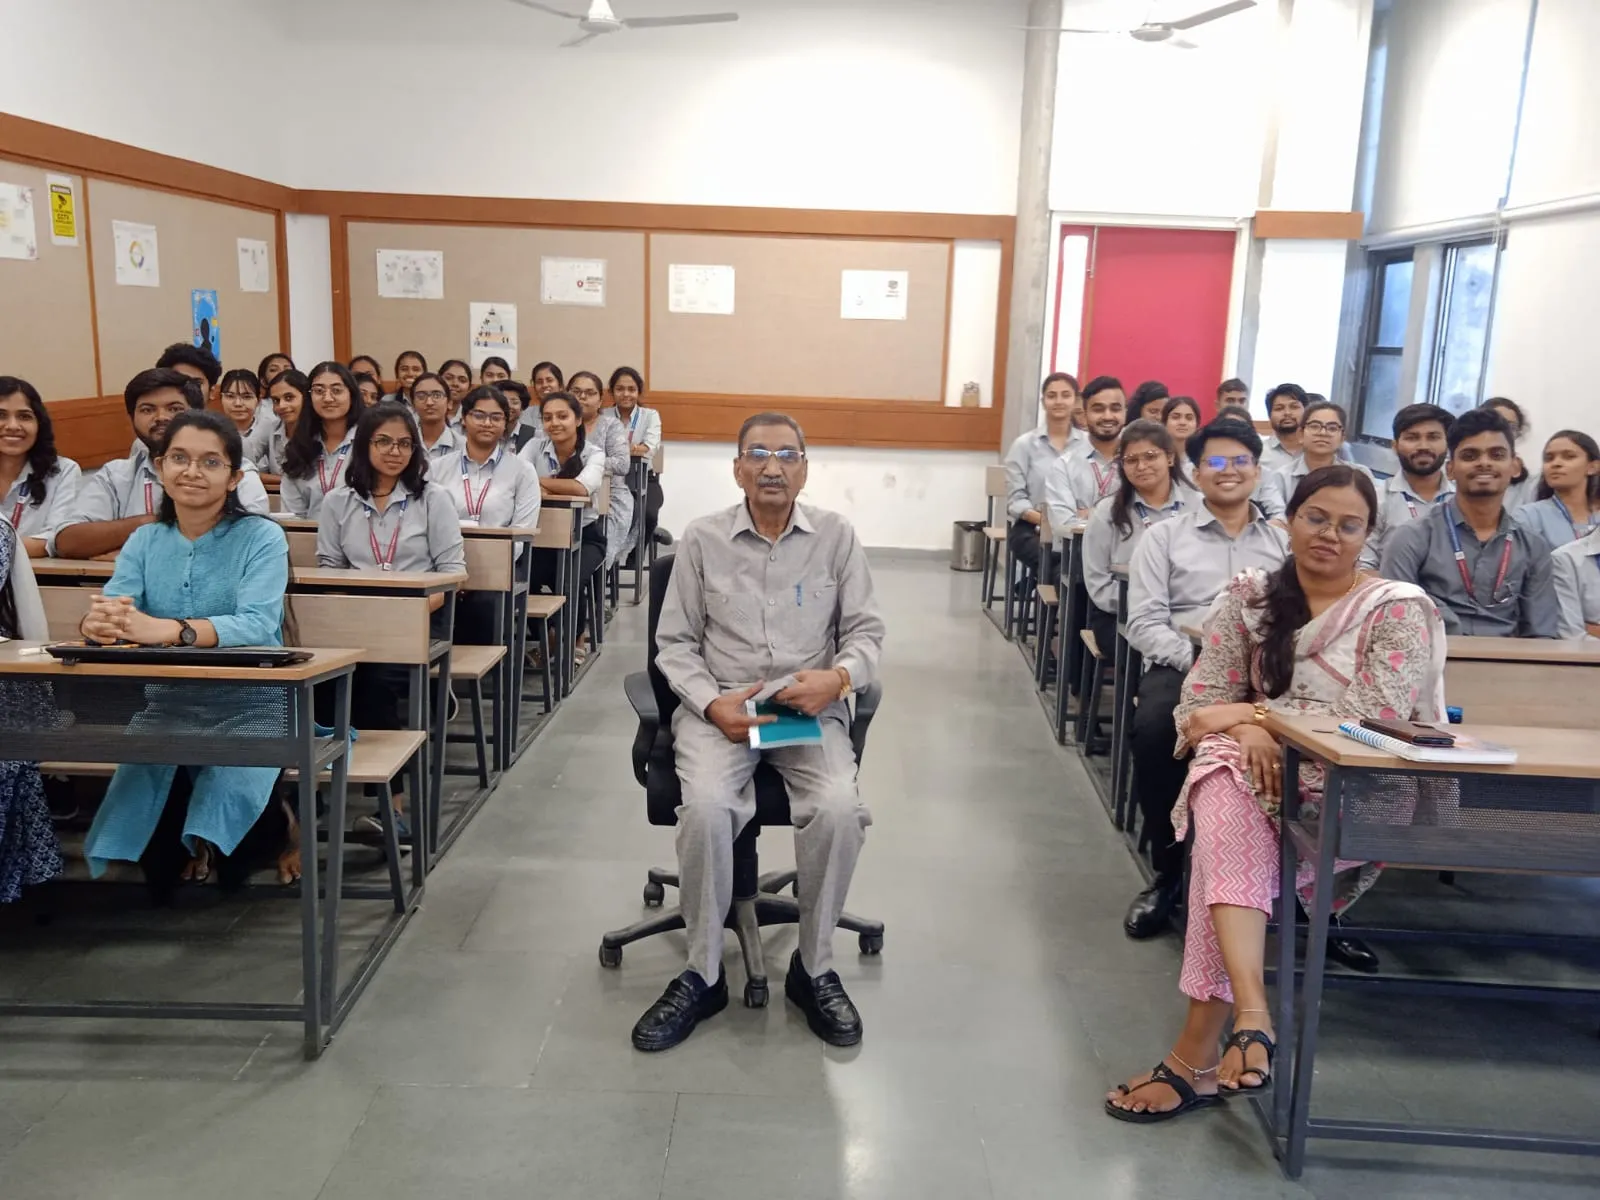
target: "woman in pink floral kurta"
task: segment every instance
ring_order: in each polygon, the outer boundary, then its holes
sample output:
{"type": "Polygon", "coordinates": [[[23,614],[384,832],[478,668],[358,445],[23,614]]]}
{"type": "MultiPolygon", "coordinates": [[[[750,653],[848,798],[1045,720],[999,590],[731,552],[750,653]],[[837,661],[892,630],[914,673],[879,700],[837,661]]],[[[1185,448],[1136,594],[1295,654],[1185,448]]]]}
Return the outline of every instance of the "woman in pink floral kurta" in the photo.
{"type": "MultiPolygon", "coordinates": [[[[1196,752],[1172,815],[1180,840],[1194,824],[1187,934],[1180,988],[1190,999],[1189,1021],[1176,1049],[1152,1072],[1108,1095],[1107,1112],[1118,1119],[1150,1122],[1216,1102],[1213,1076],[1223,1091],[1258,1090],[1269,1080],[1273,1045],[1264,984],[1265,927],[1279,889],[1279,747],[1258,721],[1259,705],[1284,714],[1322,714],[1342,718],[1442,719],[1443,625],[1430,599],[1415,585],[1362,576],[1356,563],[1377,509],[1370,481],[1339,464],[1307,475],[1288,507],[1292,555],[1278,573],[1248,572],[1235,578],[1213,608],[1175,715],[1178,754],[1196,752]],[[1235,1030],[1219,1063],[1216,1042],[1230,1017],[1235,1030]]],[[[1347,907],[1377,876],[1375,865],[1340,861],[1335,870],[1353,870],[1339,889],[1337,907],[1347,907]]],[[[1321,766],[1307,763],[1298,780],[1303,811],[1314,815],[1323,794],[1321,766]]],[[[1410,820],[1410,798],[1396,797],[1394,819],[1410,820]]],[[[1310,864],[1303,864],[1298,885],[1310,887],[1310,864]]]]}

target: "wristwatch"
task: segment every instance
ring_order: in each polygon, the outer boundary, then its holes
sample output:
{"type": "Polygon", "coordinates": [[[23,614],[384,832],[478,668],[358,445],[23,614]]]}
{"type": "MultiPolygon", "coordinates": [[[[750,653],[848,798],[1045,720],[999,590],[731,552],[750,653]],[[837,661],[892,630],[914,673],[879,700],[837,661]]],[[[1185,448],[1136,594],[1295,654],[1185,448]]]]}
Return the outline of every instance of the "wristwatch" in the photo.
{"type": "Polygon", "coordinates": [[[852,684],[848,670],[842,667],[835,667],[834,669],[839,675],[842,681],[842,685],[838,697],[838,701],[844,701],[849,697],[853,689],[852,684]]]}
{"type": "Polygon", "coordinates": [[[177,619],[180,629],[178,644],[186,647],[195,645],[198,636],[196,631],[185,619],[177,619]]]}

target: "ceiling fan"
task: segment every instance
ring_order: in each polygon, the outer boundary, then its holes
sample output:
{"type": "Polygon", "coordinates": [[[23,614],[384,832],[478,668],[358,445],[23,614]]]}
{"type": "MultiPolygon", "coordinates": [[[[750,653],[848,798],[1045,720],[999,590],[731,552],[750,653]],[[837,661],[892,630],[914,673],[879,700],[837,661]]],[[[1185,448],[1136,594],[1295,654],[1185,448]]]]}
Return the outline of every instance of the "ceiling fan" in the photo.
{"type": "MultiPolygon", "coordinates": [[[[1133,29],[1080,28],[1064,27],[1059,32],[1073,34],[1097,34],[1129,37],[1137,41],[1148,43],[1163,43],[1177,49],[1197,49],[1198,44],[1180,36],[1185,32],[1255,7],[1258,0],[1230,0],[1228,2],[1179,20],[1171,21],[1147,21],[1133,29]]],[[[1051,27],[1024,27],[1030,29],[1048,29],[1051,27]]]]}
{"type": "Polygon", "coordinates": [[[512,0],[512,3],[576,21],[582,33],[578,36],[561,44],[562,48],[578,47],[600,35],[618,32],[624,29],[635,29],[736,22],[740,15],[729,12],[678,16],[622,18],[616,16],[608,0],[592,0],[587,13],[572,12],[537,0],[512,0]]]}

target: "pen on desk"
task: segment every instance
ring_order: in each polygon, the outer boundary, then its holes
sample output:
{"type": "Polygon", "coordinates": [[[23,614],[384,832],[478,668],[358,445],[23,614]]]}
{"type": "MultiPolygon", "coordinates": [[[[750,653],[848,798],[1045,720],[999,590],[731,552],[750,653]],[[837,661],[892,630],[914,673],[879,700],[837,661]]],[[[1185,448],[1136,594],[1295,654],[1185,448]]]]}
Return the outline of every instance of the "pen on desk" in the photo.
{"type": "Polygon", "coordinates": [[[798,607],[802,606],[802,600],[803,590],[800,583],[796,583],[795,588],[795,598],[796,606],[798,607]]]}

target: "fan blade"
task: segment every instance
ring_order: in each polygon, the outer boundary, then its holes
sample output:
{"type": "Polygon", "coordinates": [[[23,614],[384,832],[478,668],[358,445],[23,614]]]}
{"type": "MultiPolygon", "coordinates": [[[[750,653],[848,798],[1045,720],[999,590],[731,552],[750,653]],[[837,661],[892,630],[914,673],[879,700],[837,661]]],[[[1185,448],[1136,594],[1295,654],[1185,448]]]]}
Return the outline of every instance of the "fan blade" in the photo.
{"type": "Polygon", "coordinates": [[[577,20],[583,19],[583,14],[566,11],[541,2],[537,0],[511,0],[511,2],[533,9],[570,19],[577,20]]]}
{"type": "Polygon", "coordinates": [[[1179,36],[1173,36],[1160,44],[1176,49],[1183,50],[1192,50],[1200,48],[1199,44],[1195,42],[1179,36]]]}
{"type": "Polygon", "coordinates": [[[680,26],[735,22],[739,20],[739,13],[718,13],[710,14],[664,17],[624,18],[621,23],[628,28],[644,28],[680,26]]]}
{"type": "Polygon", "coordinates": [[[583,34],[560,44],[558,48],[573,48],[578,47],[594,39],[598,35],[592,32],[583,34]]]}
{"type": "Polygon", "coordinates": [[[1010,26],[1009,28],[1024,31],[1055,32],[1064,34],[1085,35],[1099,34],[1104,35],[1124,34],[1127,30],[1097,28],[1093,29],[1085,28],[1045,26],[1010,26]]]}
{"type": "Polygon", "coordinates": [[[1179,31],[1191,29],[1246,10],[1256,6],[1256,0],[1232,0],[1230,2],[1177,21],[1160,22],[1164,27],[1179,31]]]}

